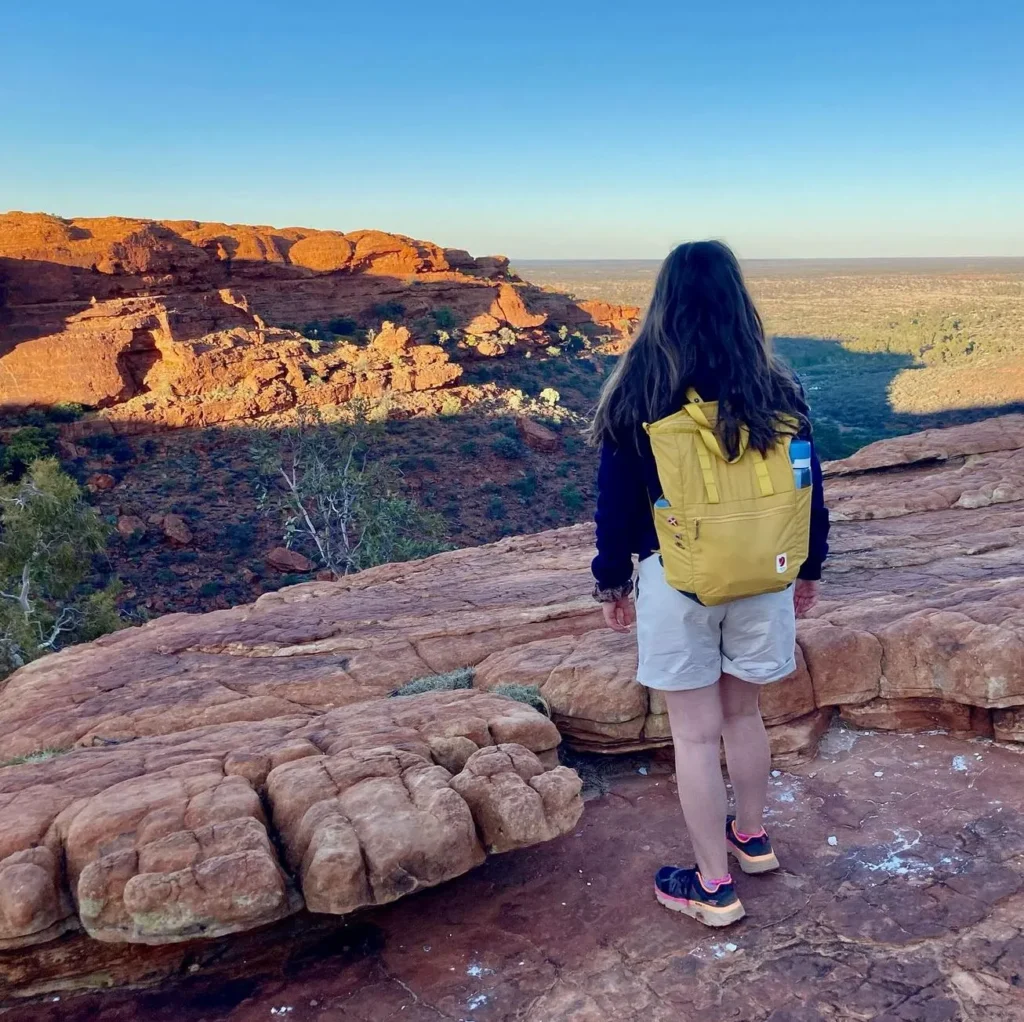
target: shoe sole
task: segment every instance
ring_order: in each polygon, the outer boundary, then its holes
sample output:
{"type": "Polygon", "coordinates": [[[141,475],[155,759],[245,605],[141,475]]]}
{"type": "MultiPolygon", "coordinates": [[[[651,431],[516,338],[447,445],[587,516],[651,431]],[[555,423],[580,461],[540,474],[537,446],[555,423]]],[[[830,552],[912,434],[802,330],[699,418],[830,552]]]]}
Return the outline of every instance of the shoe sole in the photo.
{"type": "Polygon", "coordinates": [[[739,900],[731,906],[719,907],[672,897],[664,894],[655,886],[655,895],[660,904],[671,911],[682,913],[709,927],[725,927],[738,921],[745,916],[745,909],[739,900]]]}
{"type": "Polygon", "coordinates": [[[780,863],[774,851],[758,856],[750,856],[734,845],[731,841],[727,841],[728,852],[736,859],[741,869],[745,874],[754,875],[769,872],[780,868],[780,863]]]}

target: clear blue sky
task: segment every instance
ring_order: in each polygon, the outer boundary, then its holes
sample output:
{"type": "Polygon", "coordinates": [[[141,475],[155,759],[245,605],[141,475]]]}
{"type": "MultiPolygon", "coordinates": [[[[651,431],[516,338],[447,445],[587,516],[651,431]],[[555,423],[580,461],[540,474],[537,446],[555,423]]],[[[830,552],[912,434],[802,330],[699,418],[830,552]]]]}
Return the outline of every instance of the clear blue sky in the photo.
{"type": "Polygon", "coordinates": [[[380,0],[123,3],[57,1],[5,5],[0,43],[0,209],[47,210],[64,216],[117,214],[352,229],[375,227],[512,257],[660,257],[674,241],[697,236],[723,236],[745,256],[1024,255],[1024,4],[1019,0],[887,0],[600,2],[518,0],[512,3],[380,0]]]}

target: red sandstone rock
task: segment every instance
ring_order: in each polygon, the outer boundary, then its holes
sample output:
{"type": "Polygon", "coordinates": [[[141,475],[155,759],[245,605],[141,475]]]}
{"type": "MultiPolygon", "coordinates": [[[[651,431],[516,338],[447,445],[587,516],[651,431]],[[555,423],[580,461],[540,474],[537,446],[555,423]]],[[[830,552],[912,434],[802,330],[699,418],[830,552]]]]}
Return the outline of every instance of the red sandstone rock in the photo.
{"type": "Polygon", "coordinates": [[[315,566],[311,560],[299,552],[282,547],[276,547],[266,555],[266,562],[269,566],[282,573],[309,573],[315,566]]]}
{"type": "Polygon", "coordinates": [[[87,488],[93,492],[107,491],[116,486],[116,479],[112,476],[106,473],[95,473],[88,478],[86,484],[87,488]]]}
{"type": "Polygon", "coordinates": [[[87,934],[102,941],[158,944],[240,931],[279,919],[306,904],[312,911],[345,912],[444,881],[481,862],[486,855],[476,834],[479,826],[491,846],[503,850],[554,837],[575,825],[580,813],[579,780],[560,766],[547,778],[543,762],[558,743],[556,727],[533,709],[504,698],[463,691],[377,701],[324,714],[285,703],[271,716],[124,743],[101,744],[41,762],[0,768],[0,948],[46,941],[75,924],[73,905],[87,934]],[[298,882],[279,860],[270,832],[283,843],[298,882]],[[486,761],[473,758],[495,743],[508,754],[486,761]]]}
{"type": "Polygon", "coordinates": [[[960,703],[928,698],[910,698],[906,699],[876,699],[869,702],[849,705],[841,707],[841,715],[844,720],[858,727],[869,729],[918,731],[931,730],[944,730],[956,733],[973,734],[992,737],[993,728],[989,710],[960,703]]]}
{"type": "Polygon", "coordinates": [[[525,416],[519,416],[516,421],[520,433],[527,446],[540,452],[549,453],[559,450],[562,445],[557,434],[547,427],[525,416]]]}
{"type": "Polygon", "coordinates": [[[521,1019],[533,1022],[750,1022],[845,1022],[857,1018],[894,1022],[1017,1022],[1019,1015],[1023,899],[1019,854],[1024,806],[1018,754],[938,735],[868,735],[847,731],[830,734],[815,761],[771,780],[769,825],[784,868],[775,874],[739,883],[749,919],[721,937],[660,908],[648,892],[652,870],[663,861],[692,861],[669,768],[653,763],[643,776],[631,760],[605,760],[588,808],[569,838],[501,858],[447,885],[366,913],[353,921],[304,913],[233,937],[155,947],[103,944],[79,934],[0,955],[5,1022],[110,1022],[144,1017],[262,1022],[280,1016],[313,1022],[379,1022],[383,1019],[521,1019]],[[96,984],[99,976],[109,989],[68,994],[96,984]],[[966,756],[968,771],[950,769],[957,756],[966,756]]]}
{"type": "MultiPolygon", "coordinates": [[[[306,904],[333,912],[386,901],[469,868],[484,852],[565,832],[579,814],[575,777],[546,767],[559,737],[552,722],[520,704],[477,691],[361,702],[425,674],[476,664],[479,689],[514,680],[539,686],[559,727],[576,747],[607,752],[664,745],[670,740],[664,697],[636,685],[634,639],[599,628],[599,611],[588,597],[592,531],[576,527],[436,556],[425,562],[387,565],[337,581],[310,583],[262,597],[255,605],[203,615],[174,615],[39,660],[14,673],[0,692],[0,758],[73,746],[53,759],[0,768],[0,948],[45,942],[80,923],[103,941],[160,942],[257,927],[306,904]]],[[[977,509],[947,498],[973,482],[952,454],[944,466],[907,469],[931,494],[946,494],[935,511],[838,521],[828,582],[812,619],[800,625],[798,671],[764,692],[762,703],[777,764],[797,761],[814,748],[838,704],[845,718],[873,728],[945,728],[1017,742],[1024,735],[1023,510],[1009,498],[977,509]]],[[[806,778],[808,805],[823,804],[823,833],[841,832],[834,872],[846,883],[863,859],[844,857],[842,829],[864,826],[865,817],[806,778]]],[[[872,487],[883,502],[906,484],[902,471],[835,476],[839,505],[854,498],[866,509],[872,487]]],[[[1011,818],[991,814],[979,832],[1017,852],[1011,818]]],[[[841,885],[829,893],[839,925],[851,911],[841,885]]],[[[949,880],[942,901],[945,912],[959,881],[949,880]]],[[[877,852],[880,864],[895,854],[888,845],[877,852]]],[[[940,854],[962,854],[951,838],[940,854]]]]}
{"type": "Polygon", "coordinates": [[[116,528],[119,534],[126,539],[145,532],[146,528],[146,524],[140,517],[132,515],[122,515],[118,519],[116,528]]]}
{"type": "Polygon", "coordinates": [[[193,535],[185,520],[178,514],[166,514],[161,520],[161,526],[164,536],[174,544],[181,546],[189,546],[193,540],[193,535]]]}

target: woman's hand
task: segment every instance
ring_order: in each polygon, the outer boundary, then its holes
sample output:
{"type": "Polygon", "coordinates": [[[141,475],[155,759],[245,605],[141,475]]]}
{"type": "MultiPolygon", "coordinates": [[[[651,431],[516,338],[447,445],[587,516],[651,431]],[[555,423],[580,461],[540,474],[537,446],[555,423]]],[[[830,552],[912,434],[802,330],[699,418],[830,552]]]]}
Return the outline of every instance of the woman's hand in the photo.
{"type": "Polygon", "coordinates": [[[804,618],[814,606],[818,598],[818,581],[798,579],[795,583],[794,594],[794,603],[797,618],[804,618]]]}
{"type": "Polygon", "coordinates": [[[635,619],[635,611],[633,603],[628,595],[613,602],[602,603],[601,607],[605,623],[608,627],[618,632],[628,633],[635,619]]]}

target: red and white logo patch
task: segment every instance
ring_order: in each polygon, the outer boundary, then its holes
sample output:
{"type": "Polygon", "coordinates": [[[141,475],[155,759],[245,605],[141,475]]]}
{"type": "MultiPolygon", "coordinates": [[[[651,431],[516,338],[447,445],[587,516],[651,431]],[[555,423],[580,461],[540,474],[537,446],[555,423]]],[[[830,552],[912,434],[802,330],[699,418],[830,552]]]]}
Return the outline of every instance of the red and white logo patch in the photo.
{"type": "Polygon", "coordinates": [[[788,557],[786,553],[777,554],[776,561],[776,569],[778,574],[784,574],[788,567],[788,557]]]}

